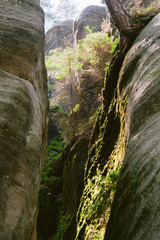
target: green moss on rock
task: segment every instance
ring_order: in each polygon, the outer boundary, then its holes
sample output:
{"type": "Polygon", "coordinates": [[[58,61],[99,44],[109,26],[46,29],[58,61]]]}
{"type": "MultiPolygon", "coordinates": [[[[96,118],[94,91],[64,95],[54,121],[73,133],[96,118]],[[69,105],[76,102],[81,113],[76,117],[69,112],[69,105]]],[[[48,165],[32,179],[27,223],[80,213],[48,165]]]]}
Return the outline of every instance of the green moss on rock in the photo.
{"type": "Polygon", "coordinates": [[[64,166],[63,171],[63,184],[62,209],[60,217],[56,239],[61,240],[71,240],[75,239],[76,235],[76,215],[80,201],[81,196],[84,188],[84,172],[85,166],[88,156],[88,146],[89,140],[88,135],[81,135],[83,136],[78,136],[72,139],[71,141],[66,147],[63,152],[63,154],[62,158],[64,166]]]}

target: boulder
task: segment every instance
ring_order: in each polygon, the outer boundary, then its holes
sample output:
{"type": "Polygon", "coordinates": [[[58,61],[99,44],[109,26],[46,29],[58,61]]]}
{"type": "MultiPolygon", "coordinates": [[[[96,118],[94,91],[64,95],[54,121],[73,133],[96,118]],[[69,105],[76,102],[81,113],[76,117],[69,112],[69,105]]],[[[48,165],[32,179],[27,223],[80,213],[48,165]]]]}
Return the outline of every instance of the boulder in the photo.
{"type": "Polygon", "coordinates": [[[11,0],[9,1],[1,0],[0,5],[0,144],[0,201],[0,239],[7,240],[27,240],[36,239],[35,226],[37,215],[38,196],[41,174],[41,170],[44,159],[47,142],[48,108],[46,72],[44,62],[44,41],[43,18],[43,12],[39,5],[39,0],[32,1],[28,0],[17,1],[11,0]]]}
{"type": "Polygon", "coordinates": [[[120,84],[120,92],[122,97],[128,92],[128,96],[126,112],[128,133],[128,142],[117,191],[115,197],[106,233],[105,240],[143,240],[156,240],[160,238],[160,233],[159,229],[160,217],[159,211],[160,193],[159,187],[160,183],[159,179],[160,171],[160,164],[159,160],[160,150],[160,129],[159,125],[160,121],[160,40],[160,14],[158,14],[143,30],[137,38],[127,55],[124,61],[122,68],[120,84]]]}
{"type": "Polygon", "coordinates": [[[73,44],[73,21],[71,20],[67,20],[69,21],[64,21],[57,25],[53,27],[46,33],[45,40],[45,55],[49,55],[49,51],[60,47],[64,48],[64,47],[68,46],[72,46],[73,44]]]}
{"type": "Polygon", "coordinates": [[[88,30],[84,27],[89,26],[91,30],[92,29],[93,32],[96,32],[101,31],[101,25],[104,19],[109,19],[109,17],[108,15],[105,7],[90,5],[92,6],[89,6],[83,10],[74,22],[74,30],[75,38],[77,41],[81,39],[85,38],[85,37],[88,32],[88,30]]]}

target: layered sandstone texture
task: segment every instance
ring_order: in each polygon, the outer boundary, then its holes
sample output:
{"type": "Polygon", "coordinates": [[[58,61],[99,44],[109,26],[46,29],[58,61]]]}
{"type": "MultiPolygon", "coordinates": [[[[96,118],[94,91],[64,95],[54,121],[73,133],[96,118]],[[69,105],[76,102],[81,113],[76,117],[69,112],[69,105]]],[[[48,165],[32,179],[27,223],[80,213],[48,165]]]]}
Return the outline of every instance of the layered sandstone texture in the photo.
{"type": "Polygon", "coordinates": [[[89,6],[83,10],[74,22],[74,30],[75,38],[77,41],[84,38],[88,32],[88,31],[86,28],[88,25],[92,31],[92,32],[96,32],[101,31],[101,25],[104,19],[108,19],[109,21],[109,17],[106,11],[106,9],[105,7],[90,5],[92,6],[89,6]]]}
{"type": "Polygon", "coordinates": [[[0,3],[0,239],[7,240],[28,240],[35,239],[34,232],[37,209],[38,195],[40,182],[41,166],[44,159],[47,140],[47,126],[48,116],[47,118],[48,105],[46,83],[46,76],[44,62],[44,55],[43,51],[44,47],[43,12],[39,5],[39,0],[9,0],[11,1],[1,0],[0,3]]]}
{"type": "Polygon", "coordinates": [[[127,0],[122,0],[122,1],[125,5],[128,10],[137,9],[140,7],[146,8],[150,6],[151,5],[158,4],[159,2],[159,0],[138,0],[140,1],[134,0],[129,1],[127,0]]]}
{"type": "Polygon", "coordinates": [[[160,239],[160,232],[159,228],[160,220],[160,163],[159,159],[160,153],[160,27],[160,14],[158,14],[143,30],[137,38],[125,59],[121,72],[121,78],[119,83],[121,96],[124,96],[128,92],[128,96],[126,112],[126,116],[128,128],[128,143],[123,164],[119,182],[119,186],[114,200],[110,218],[105,236],[105,240],[156,240],[160,239]]]}
{"type": "Polygon", "coordinates": [[[69,21],[64,21],[58,24],[53,27],[46,33],[45,38],[45,55],[49,55],[50,50],[52,50],[61,47],[63,48],[69,46],[73,46],[73,20],[67,20],[69,21]]]}

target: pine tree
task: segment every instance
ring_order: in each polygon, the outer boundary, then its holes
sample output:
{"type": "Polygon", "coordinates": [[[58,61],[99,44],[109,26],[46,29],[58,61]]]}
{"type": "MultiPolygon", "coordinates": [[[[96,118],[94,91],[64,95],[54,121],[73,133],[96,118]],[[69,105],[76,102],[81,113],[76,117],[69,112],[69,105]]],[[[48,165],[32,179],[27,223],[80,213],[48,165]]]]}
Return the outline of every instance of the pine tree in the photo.
{"type": "Polygon", "coordinates": [[[59,22],[56,17],[56,14],[55,7],[52,3],[51,0],[40,0],[40,4],[44,11],[45,15],[45,29],[47,30],[53,26],[54,25],[59,23],[59,22]]]}
{"type": "Polygon", "coordinates": [[[79,12],[78,7],[78,5],[75,0],[74,1],[68,0],[60,0],[59,4],[56,10],[57,14],[57,17],[63,21],[67,20],[74,19],[79,12]]]}
{"type": "Polygon", "coordinates": [[[78,5],[76,1],[77,0],[60,0],[58,1],[58,5],[53,4],[51,0],[41,0],[41,6],[43,9],[45,13],[45,24],[46,30],[47,30],[53,26],[63,21],[73,19],[71,20],[75,19],[79,12],[78,5]]]}

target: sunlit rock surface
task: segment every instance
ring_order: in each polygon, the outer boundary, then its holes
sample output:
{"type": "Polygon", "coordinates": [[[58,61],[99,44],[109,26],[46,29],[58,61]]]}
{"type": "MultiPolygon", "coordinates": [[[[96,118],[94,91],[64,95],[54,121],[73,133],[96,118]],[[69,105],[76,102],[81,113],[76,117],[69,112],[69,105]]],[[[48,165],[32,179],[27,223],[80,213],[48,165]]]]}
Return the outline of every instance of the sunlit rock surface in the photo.
{"type": "Polygon", "coordinates": [[[106,233],[105,240],[156,240],[160,239],[160,233],[159,229],[160,219],[160,163],[159,159],[160,153],[160,27],[160,14],[158,14],[143,30],[134,43],[127,55],[122,68],[122,77],[120,83],[120,90],[121,96],[130,91],[127,102],[128,102],[126,112],[128,128],[128,145],[126,151],[118,188],[113,205],[109,222],[106,233]]]}
{"type": "Polygon", "coordinates": [[[46,86],[46,75],[44,63],[44,53],[43,12],[39,5],[39,0],[34,1],[26,0],[19,1],[11,0],[9,1],[1,0],[0,5],[0,239],[7,240],[25,240],[36,239],[35,228],[35,222],[37,215],[37,205],[41,170],[41,166],[44,159],[47,140],[47,128],[48,116],[47,118],[48,104],[46,86]]]}
{"type": "Polygon", "coordinates": [[[107,12],[105,7],[91,5],[84,9],[74,22],[74,28],[75,38],[77,41],[81,39],[85,38],[85,37],[88,32],[88,31],[86,28],[86,26],[89,26],[92,31],[95,32],[101,31],[101,25],[104,19],[109,19],[107,12]]]}

